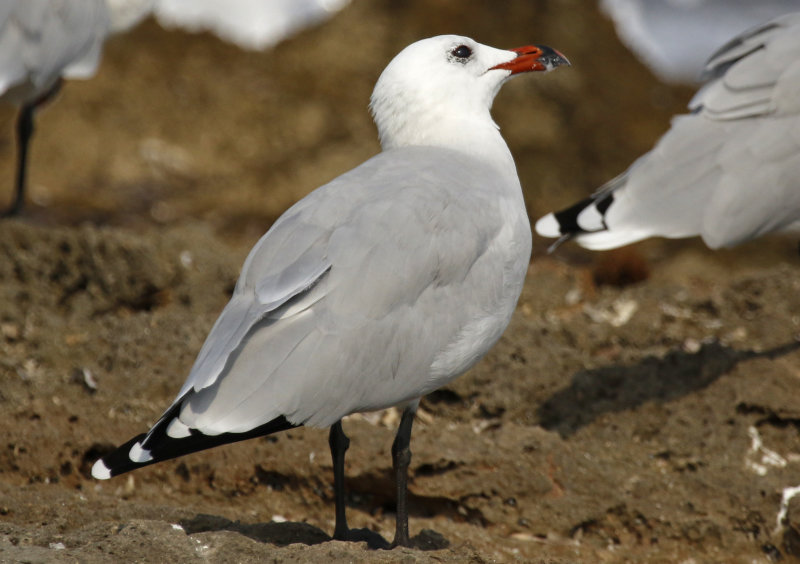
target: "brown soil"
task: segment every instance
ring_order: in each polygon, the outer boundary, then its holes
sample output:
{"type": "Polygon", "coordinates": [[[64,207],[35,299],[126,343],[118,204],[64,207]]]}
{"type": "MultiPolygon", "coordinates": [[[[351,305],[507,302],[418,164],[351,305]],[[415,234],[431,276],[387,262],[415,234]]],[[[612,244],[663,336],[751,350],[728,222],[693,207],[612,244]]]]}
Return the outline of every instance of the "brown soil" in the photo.
{"type": "MultiPolygon", "coordinates": [[[[332,482],[326,431],[301,429],[185,457],[102,483],[87,477],[96,456],[148,427],[174,397],[215,317],[228,299],[246,251],[289,204],[379,150],[365,104],[381,68],[402,46],[420,37],[457,31],[498,47],[544,42],[568,54],[574,66],[547,76],[524,77],[508,84],[497,100],[495,115],[515,155],[532,218],[584,195],[646,151],[691,93],[659,85],[617,41],[610,24],[587,2],[488,2],[357,1],[326,25],[301,34],[268,53],[244,53],[209,36],[164,32],[151,22],[108,43],[101,72],[92,81],[68,83],[57,101],[40,113],[32,158],[31,204],[22,219],[0,222],[0,424],[6,430],[0,448],[0,561],[5,562],[312,562],[766,562],[800,555],[800,506],[790,502],[784,523],[777,523],[783,490],[800,484],[798,353],[800,263],[792,240],[757,241],[733,251],[712,253],[696,242],[647,242],[627,251],[594,255],[566,245],[554,258],[545,256],[546,241],[535,238],[534,262],[516,315],[499,345],[471,372],[424,400],[412,440],[411,527],[433,550],[371,550],[365,544],[328,541],[333,525],[332,482]]],[[[391,411],[375,416],[353,416],[344,425],[353,442],[347,459],[349,522],[391,539],[394,525],[390,447],[398,415],[391,411]]],[[[0,178],[11,187],[13,111],[4,109],[0,121],[10,134],[0,139],[0,178]]]]}

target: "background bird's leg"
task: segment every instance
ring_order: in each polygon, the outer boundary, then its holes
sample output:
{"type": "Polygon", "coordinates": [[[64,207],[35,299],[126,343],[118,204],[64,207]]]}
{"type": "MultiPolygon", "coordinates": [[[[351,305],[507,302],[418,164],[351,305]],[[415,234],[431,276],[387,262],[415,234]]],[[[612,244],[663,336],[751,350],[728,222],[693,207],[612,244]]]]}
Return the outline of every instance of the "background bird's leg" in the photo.
{"type": "Polygon", "coordinates": [[[17,121],[17,145],[18,149],[14,199],[9,207],[1,214],[3,217],[15,215],[19,213],[23,205],[26,180],[26,169],[28,148],[29,142],[34,130],[33,116],[36,106],[35,102],[23,105],[20,110],[17,121]]]}
{"type": "Polygon", "coordinates": [[[343,431],[341,420],[331,426],[329,436],[329,444],[333,463],[334,479],[335,513],[335,526],[333,538],[339,540],[346,540],[348,536],[349,530],[346,519],[344,477],[344,466],[345,454],[349,447],[350,441],[343,431]]]}
{"type": "Polygon", "coordinates": [[[419,402],[416,401],[404,409],[395,439],[392,446],[392,455],[397,491],[396,526],[396,533],[392,546],[410,546],[408,525],[407,486],[407,471],[411,460],[410,441],[413,422],[419,402]]]}
{"type": "Polygon", "coordinates": [[[24,197],[27,175],[27,161],[29,144],[34,131],[34,114],[37,107],[51,99],[61,88],[62,82],[60,78],[47,92],[33,101],[22,106],[19,113],[16,132],[18,150],[14,200],[8,209],[0,213],[0,217],[14,216],[20,212],[24,203],[24,197]]]}

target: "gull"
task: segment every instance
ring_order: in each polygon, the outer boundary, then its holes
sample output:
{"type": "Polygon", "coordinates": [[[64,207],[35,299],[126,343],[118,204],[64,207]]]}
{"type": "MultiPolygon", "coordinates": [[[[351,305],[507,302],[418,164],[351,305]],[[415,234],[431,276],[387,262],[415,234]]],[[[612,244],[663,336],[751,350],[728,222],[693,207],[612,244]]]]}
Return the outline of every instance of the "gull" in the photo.
{"type": "Polygon", "coordinates": [[[24,204],[28,147],[34,131],[34,114],[36,109],[54,96],[61,87],[62,79],[88,79],[94,75],[99,64],[103,42],[110,33],[123,31],[135,25],[146,15],[153,0],[6,0],[0,7],[0,100],[20,107],[16,124],[17,156],[14,199],[9,207],[0,213],[0,217],[18,214],[24,204]]]}
{"type": "Polygon", "coordinates": [[[798,0],[601,0],[600,6],[613,21],[618,35],[628,48],[664,82],[694,84],[701,80],[701,72],[707,59],[716,49],[730,38],[760,23],[797,10],[798,0]]]}
{"type": "Polygon", "coordinates": [[[508,325],[520,293],[530,260],[531,232],[512,156],[490,114],[491,102],[508,77],[530,71],[545,71],[569,63],[561,54],[546,46],[528,46],[512,50],[495,49],[461,36],[444,35],[410,44],[390,62],[375,85],[370,107],[378,129],[382,152],[308,195],[285,212],[251,250],[229,303],[216,321],[176,399],[147,433],[137,436],[95,463],[91,474],[99,480],[191,452],[301,426],[328,428],[334,475],[336,539],[354,538],[345,521],[344,456],[349,444],[340,419],[349,414],[399,406],[404,409],[391,451],[397,486],[396,545],[409,545],[406,498],[411,428],[420,398],[468,370],[493,346],[508,325]]]}
{"type": "Polygon", "coordinates": [[[733,246],[768,233],[800,229],[800,12],[778,17],[737,37],[719,49],[708,61],[705,68],[706,83],[688,104],[692,113],[674,117],[670,128],[654,148],[588,198],[558,212],[539,218],[534,229],[542,236],[559,238],[551,250],[570,238],[586,248],[596,250],[611,249],[654,236],[681,238],[700,235],[707,246],[714,249],[733,246]]]}
{"type": "Polygon", "coordinates": [[[152,12],[162,26],[187,28],[193,31],[212,30],[221,38],[246,49],[264,49],[303,28],[323,20],[347,5],[348,0],[229,0],[225,2],[214,0],[4,0],[0,6],[0,100],[20,107],[16,126],[17,144],[17,158],[13,201],[7,209],[0,212],[0,217],[19,214],[24,203],[28,149],[34,130],[34,111],[57,94],[64,79],[89,79],[97,72],[103,44],[110,34],[129,30],[152,12]]]}
{"type": "Polygon", "coordinates": [[[350,0],[224,0],[156,0],[153,12],[159,24],[166,28],[179,27],[193,32],[209,30],[219,37],[244,49],[255,50],[264,50],[302,29],[323,21],[348,5],[350,0]]]}

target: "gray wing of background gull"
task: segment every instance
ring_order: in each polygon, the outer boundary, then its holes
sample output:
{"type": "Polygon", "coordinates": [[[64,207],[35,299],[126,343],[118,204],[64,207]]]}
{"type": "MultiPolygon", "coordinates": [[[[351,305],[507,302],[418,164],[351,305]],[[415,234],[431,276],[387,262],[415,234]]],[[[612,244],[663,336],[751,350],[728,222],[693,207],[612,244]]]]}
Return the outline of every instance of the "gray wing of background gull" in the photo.
{"type": "Polygon", "coordinates": [[[709,80],[689,103],[692,113],[674,118],[670,129],[650,152],[639,158],[625,173],[611,181],[592,196],[564,210],[544,216],[536,223],[536,232],[547,237],[573,238],[584,247],[597,250],[614,248],[653,236],[676,238],[700,235],[710,248],[728,247],[767,233],[797,229],[800,225],[800,17],[799,13],[783,16],[739,36],[721,48],[707,63],[705,73],[709,80]]]}
{"type": "Polygon", "coordinates": [[[800,5],[796,0],[602,0],[600,4],[604,12],[611,17],[620,38],[662,81],[693,84],[701,81],[701,72],[706,61],[719,46],[729,39],[760,23],[797,10],[800,5]]]}

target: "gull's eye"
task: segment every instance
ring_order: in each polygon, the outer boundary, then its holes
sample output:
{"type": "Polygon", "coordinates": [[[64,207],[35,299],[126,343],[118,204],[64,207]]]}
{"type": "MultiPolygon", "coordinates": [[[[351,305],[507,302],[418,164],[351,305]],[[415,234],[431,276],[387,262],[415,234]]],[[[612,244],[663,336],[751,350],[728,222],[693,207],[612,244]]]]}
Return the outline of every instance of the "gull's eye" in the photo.
{"type": "Polygon", "coordinates": [[[465,45],[459,45],[452,50],[451,53],[456,58],[464,60],[468,59],[472,54],[472,49],[465,45]]]}

